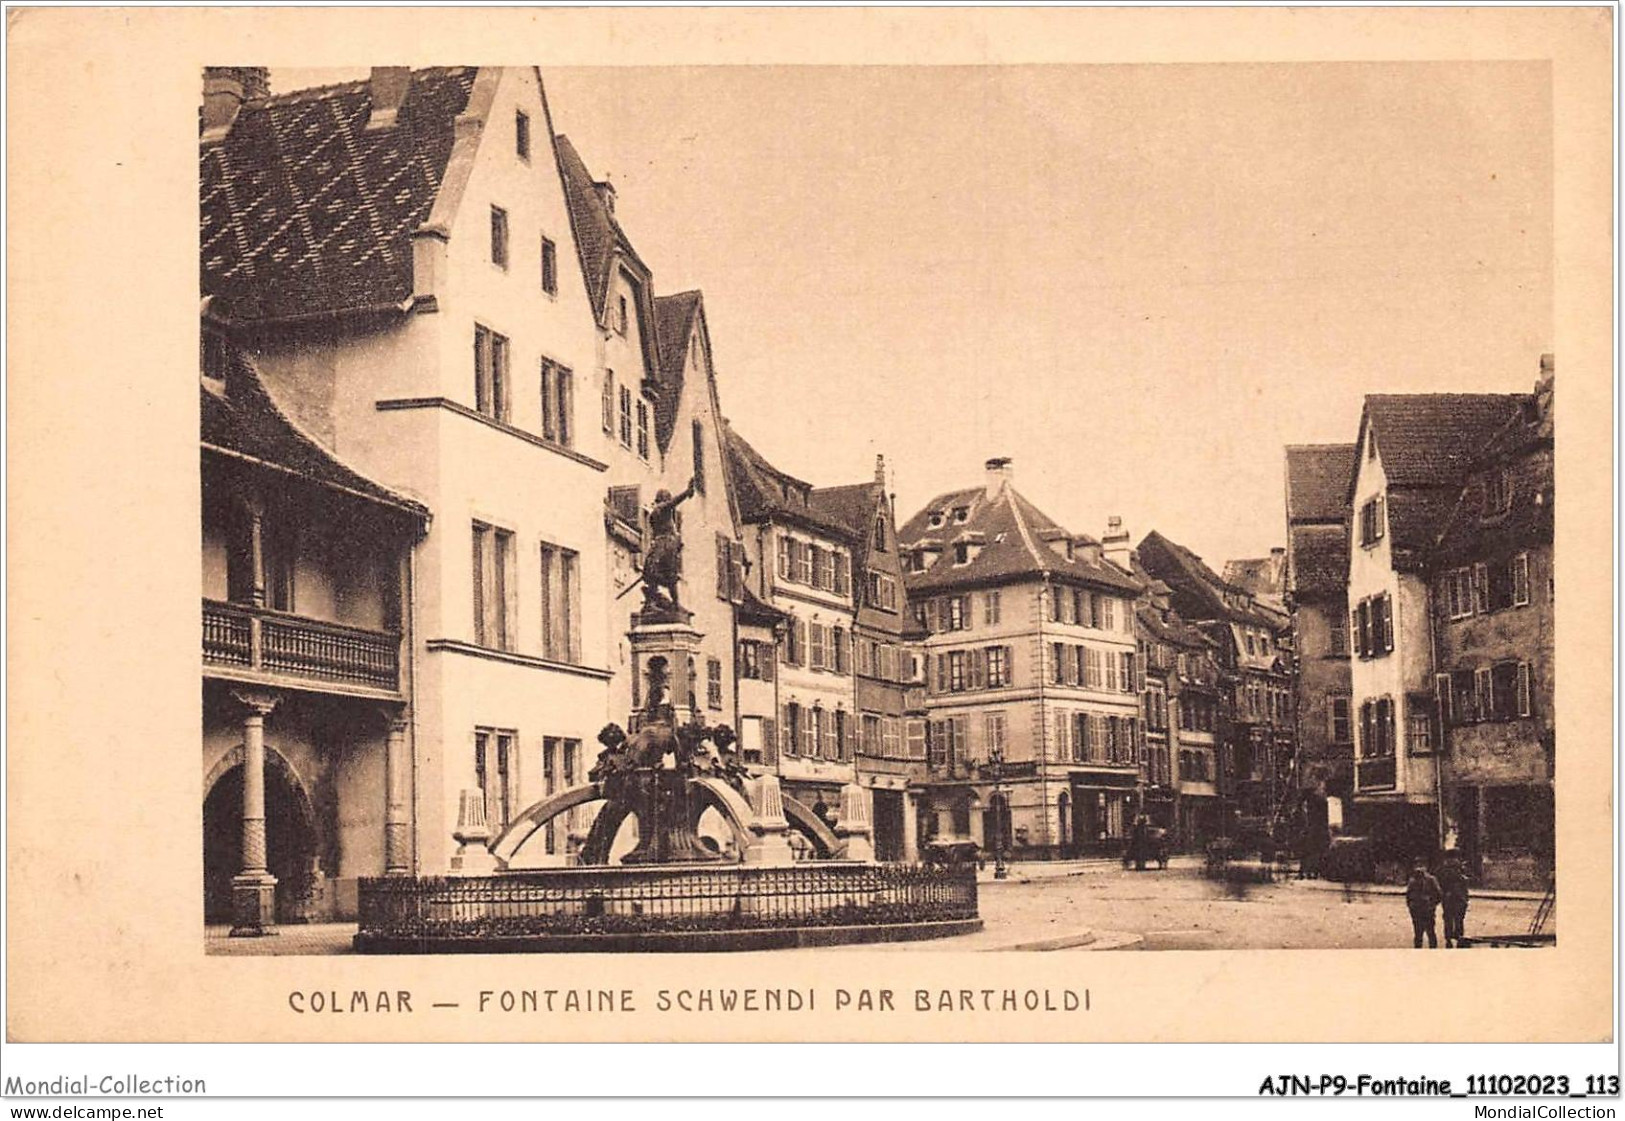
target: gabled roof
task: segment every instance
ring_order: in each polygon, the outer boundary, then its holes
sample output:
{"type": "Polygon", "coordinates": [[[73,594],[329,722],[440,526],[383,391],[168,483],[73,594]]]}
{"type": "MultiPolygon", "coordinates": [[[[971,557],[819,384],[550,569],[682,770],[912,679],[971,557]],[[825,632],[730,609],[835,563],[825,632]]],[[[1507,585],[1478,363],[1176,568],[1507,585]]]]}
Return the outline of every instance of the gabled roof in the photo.
{"type": "Polygon", "coordinates": [[[1172,607],[1186,619],[1197,623],[1218,620],[1277,629],[1281,623],[1275,613],[1252,603],[1250,593],[1223,580],[1193,552],[1153,530],[1140,543],[1136,551],[1140,561],[1148,573],[1166,583],[1172,591],[1172,607]],[[1244,606],[1234,606],[1226,597],[1240,597],[1244,606]]]}
{"type": "Polygon", "coordinates": [[[1346,596],[1349,563],[1348,529],[1342,524],[1299,524],[1289,526],[1289,571],[1290,591],[1297,600],[1305,601],[1346,596]]]}
{"type": "Polygon", "coordinates": [[[1227,560],[1222,577],[1225,582],[1242,589],[1256,597],[1277,596],[1284,590],[1284,554],[1278,554],[1268,557],[1227,560]]]}
{"type": "Polygon", "coordinates": [[[656,347],[658,355],[660,390],[655,407],[657,438],[661,448],[665,449],[669,444],[685,382],[688,345],[702,305],[702,294],[696,290],[664,296],[656,296],[654,301],[656,347]]]}
{"type": "Polygon", "coordinates": [[[1555,491],[1550,455],[1537,458],[1553,446],[1552,383],[1548,377],[1486,444],[1442,525],[1428,561],[1436,569],[1489,560],[1501,560],[1516,552],[1553,543],[1555,491]],[[1504,512],[1483,516],[1484,483],[1491,473],[1506,470],[1511,503],[1504,512]]]}
{"type": "Polygon", "coordinates": [[[812,506],[821,516],[848,529],[856,536],[869,540],[869,531],[880,496],[878,483],[873,482],[816,488],[811,493],[812,506]]]}
{"type": "Polygon", "coordinates": [[[394,509],[424,526],[430,515],[425,505],[370,480],[346,465],[301,430],[274,402],[251,362],[239,352],[233,352],[226,369],[224,392],[200,385],[200,440],[203,451],[226,459],[249,463],[290,474],[368,502],[394,509]]]}
{"type": "Polygon", "coordinates": [[[1157,641],[1184,648],[1197,649],[1210,647],[1213,641],[1199,629],[1185,622],[1177,613],[1170,610],[1165,614],[1154,607],[1141,606],[1136,612],[1136,622],[1149,636],[1157,641]]]}
{"type": "Polygon", "coordinates": [[[584,160],[567,136],[561,134],[556,138],[568,205],[584,272],[587,289],[596,315],[602,320],[611,272],[616,253],[622,254],[646,276],[649,272],[613,213],[604,203],[595,181],[584,160]]]}
{"type": "Polygon", "coordinates": [[[1071,561],[1049,543],[1067,539],[1094,545],[1093,539],[1072,535],[1009,486],[1004,485],[989,499],[985,486],[938,495],[897,530],[901,548],[910,549],[928,538],[941,541],[945,549],[924,571],[908,571],[905,576],[910,591],[929,591],[1029,577],[1062,577],[1131,594],[1141,591],[1140,581],[1105,560],[1092,561],[1079,549],[1071,561]],[[966,564],[956,564],[952,544],[963,535],[979,541],[980,547],[966,564]],[[929,522],[934,510],[950,513],[944,524],[933,528],[929,522]],[[963,506],[967,511],[965,522],[955,522],[950,512],[963,506]]]}
{"type": "MultiPolygon", "coordinates": [[[[1389,488],[1456,486],[1488,440],[1508,419],[1525,398],[1522,394],[1432,394],[1390,395],[1376,394],[1366,396],[1359,445],[1362,449],[1373,433],[1389,488]]],[[[1351,502],[1355,480],[1352,471],[1345,490],[1351,502]]]]}
{"type": "Polygon", "coordinates": [[[738,505],[741,519],[747,522],[782,520],[849,543],[855,535],[849,527],[830,518],[814,504],[812,497],[814,489],[811,485],[774,467],[725,421],[722,426],[724,458],[733,495],[738,505]]]}
{"type": "Polygon", "coordinates": [[[225,139],[200,149],[200,236],[202,293],[223,298],[234,320],[272,319],[404,304],[413,294],[412,234],[430,214],[452,150],[456,118],[466,109],[477,70],[472,67],[443,67],[413,71],[409,93],[394,127],[367,132],[371,87],[365,79],[245,102],[225,139]]]}
{"type": "Polygon", "coordinates": [[[1289,522],[1310,521],[1338,521],[1346,516],[1349,504],[1348,495],[1355,464],[1356,446],[1352,444],[1328,444],[1324,445],[1289,445],[1286,449],[1287,518],[1289,522]]]}

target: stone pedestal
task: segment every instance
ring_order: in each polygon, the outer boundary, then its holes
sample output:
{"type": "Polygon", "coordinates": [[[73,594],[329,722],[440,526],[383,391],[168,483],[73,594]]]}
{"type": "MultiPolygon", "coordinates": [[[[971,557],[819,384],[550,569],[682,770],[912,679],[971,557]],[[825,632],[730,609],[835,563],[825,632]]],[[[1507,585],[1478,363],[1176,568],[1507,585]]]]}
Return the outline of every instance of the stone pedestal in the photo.
{"type": "Polygon", "coordinates": [[[702,634],[693,628],[691,612],[680,610],[634,613],[628,637],[632,657],[634,697],[630,731],[636,733],[644,724],[660,717],[662,707],[668,708],[674,728],[689,724],[703,708],[703,703],[696,695],[703,663],[700,646],[702,634]]]}
{"type": "Polygon", "coordinates": [[[233,925],[229,934],[233,937],[252,937],[276,934],[276,878],[267,872],[238,874],[232,880],[233,910],[233,925]]]}
{"type": "Polygon", "coordinates": [[[918,812],[915,795],[904,791],[901,798],[902,808],[902,858],[904,862],[915,863],[919,861],[918,820],[918,812]]]}
{"type": "Polygon", "coordinates": [[[489,875],[496,871],[496,861],[489,848],[490,838],[483,791],[463,789],[460,793],[458,823],[453,835],[459,846],[450,861],[449,874],[455,876],[480,876],[489,875]]]}
{"type": "Polygon", "coordinates": [[[844,859],[871,862],[875,859],[869,792],[856,783],[849,783],[842,786],[839,818],[835,829],[836,835],[844,840],[844,859]]]}
{"type": "Polygon", "coordinates": [[[794,863],[794,853],[788,842],[789,825],[783,810],[782,793],[777,776],[764,773],[749,784],[750,801],[755,820],[753,827],[753,841],[745,851],[744,862],[749,864],[770,865],[788,865],[794,863]]]}

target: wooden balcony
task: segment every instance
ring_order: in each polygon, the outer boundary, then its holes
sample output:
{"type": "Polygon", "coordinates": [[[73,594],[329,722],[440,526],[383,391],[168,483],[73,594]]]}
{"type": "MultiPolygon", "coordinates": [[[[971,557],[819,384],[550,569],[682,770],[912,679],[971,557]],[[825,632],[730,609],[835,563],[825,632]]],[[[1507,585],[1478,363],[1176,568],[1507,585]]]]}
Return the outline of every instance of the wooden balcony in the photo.
{"type": "Polygon", "coordinates": [[[246,605],[205,599],[203,603],[202,659],[205,666],[225,670],[227,676],[265,676],[395,694],[399,691],[399,636],[394,633],[362,629],[246,605]]]}

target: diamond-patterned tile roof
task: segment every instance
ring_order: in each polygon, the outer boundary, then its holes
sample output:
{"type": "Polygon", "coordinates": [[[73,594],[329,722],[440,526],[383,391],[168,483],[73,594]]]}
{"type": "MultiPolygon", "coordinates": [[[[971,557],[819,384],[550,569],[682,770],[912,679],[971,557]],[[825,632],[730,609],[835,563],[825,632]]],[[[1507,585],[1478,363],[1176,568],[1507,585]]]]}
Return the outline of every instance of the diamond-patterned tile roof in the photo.
{"type": "Polygon", "coordinates": [[[466,108],[476,71],[471,66],[417,70],[395,126],[367,133],[371,91],[366,79],[246,102],[224,141],[200,149],[200,235],[202,292],[224,299],[233,319],[270,319],[404,302],[413,293],[411,234],[429,216],[452,149],[455,118],[466,108]]]}

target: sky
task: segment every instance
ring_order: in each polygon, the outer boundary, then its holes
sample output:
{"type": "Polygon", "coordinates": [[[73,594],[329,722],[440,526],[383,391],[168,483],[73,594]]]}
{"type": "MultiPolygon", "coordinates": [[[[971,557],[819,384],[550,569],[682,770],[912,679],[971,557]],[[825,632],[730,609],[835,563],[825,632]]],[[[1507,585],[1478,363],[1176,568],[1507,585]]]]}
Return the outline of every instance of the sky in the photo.
{"type": "MultiPolygon", "coordinates": [[[[1215,566],[1284,544],[1284,445],[1353,441],[1365,392],[1527,392],[1552,342],[1552,125],[1545,63],[1480,63],[917,67],[618,67],[545,70],[554,125],[617,190],[617,215],[663,292],[703,290],[724,414],[775,465],[819,486],[871,479],[877,452],[890,464],[901,521],[939,492],[980,484],[987,457],[1012,456],[1017,489],[1066,527],[1099,536],[1109,515],[1121,515],[1135,541],[1153,528],[1195,550],[1215,566]]],[[[336,79],[333,72],[277,72],[274,89],[336,79]]]]}

